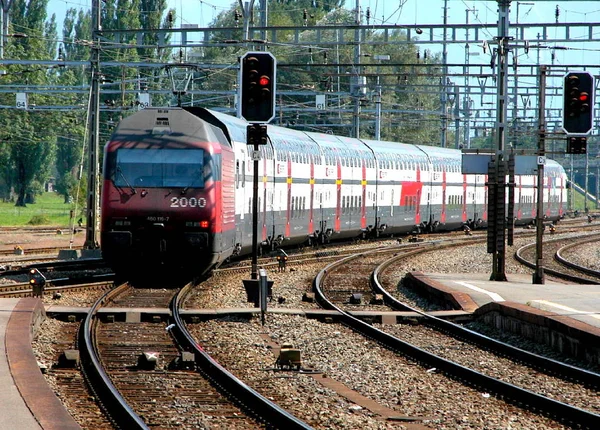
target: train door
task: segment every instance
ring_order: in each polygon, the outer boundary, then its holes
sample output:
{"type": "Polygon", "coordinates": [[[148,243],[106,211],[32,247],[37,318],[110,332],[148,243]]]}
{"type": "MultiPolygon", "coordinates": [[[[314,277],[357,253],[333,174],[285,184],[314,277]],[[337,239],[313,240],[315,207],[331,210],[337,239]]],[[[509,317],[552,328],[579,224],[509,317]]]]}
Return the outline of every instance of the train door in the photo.
{"type": "Polygon", "coordinates": [[[233,150],[228,147],[223,145],[221,148],[221,211],[216,215],[221,217],[221,227],[222,233],[221,238],[221,242],[218,246],[226,255],[230,255],[236,244],[236,227],[235,204],[235,155],[233,150]]]}
{"type": "Polygon", "coordinates": [[[235,240],[236,246],[240,247],[251,246],[251,242],[249,243],[245,236],[247,215],[247,207],[246,203],[248,196],[246,194],[246,167],[247,169],[246,162],[246,145],[236,144],[234,145],[235,157],[235,201],[236,227],[235,240]]]}
{"type": "Polygon", "coordinates": [[[323,171],[322,182],[318,196],[318,203],[320,210],[320,219],[316,228],[318,232],[320,242],[327,242],[329,238],[333,233],[336,227],[336,223],[339,219],[338,178],[338,158],[336,153],[329,147],[323,147],[323,171]]]}
{"type": "Polygon", "coordinates": [[[263,186],[262,196],[263,201],[262,208],[263,215],[262,232],[262,241],[266,240],[272,233],[275,221],[274,214],[274,182],[275,160],[273,145],[270,143],[264,146],[264,152],[263,171],[262,180],[258,182],[263,186]]]}
{"type": "Polygon", "coordinates": [[[445,171],[440,167],[437,179],[441,182],[442,196],[442,208],[437,212],[433,206],[432,197],[434,189],[437,186],[434,179],[435,172],[434,171],[433,163],[428,154],[425,153],[425,157],[420,156],[416,158],[417,172],[417,183],[421,185],[422,192],[418,197],[418,204],[423,210],[420,217],[422,223],[426,224],[429,229],[433,230],[435,226],[444,220],[445,214],[446,183],[445,182],[445,171]]]}

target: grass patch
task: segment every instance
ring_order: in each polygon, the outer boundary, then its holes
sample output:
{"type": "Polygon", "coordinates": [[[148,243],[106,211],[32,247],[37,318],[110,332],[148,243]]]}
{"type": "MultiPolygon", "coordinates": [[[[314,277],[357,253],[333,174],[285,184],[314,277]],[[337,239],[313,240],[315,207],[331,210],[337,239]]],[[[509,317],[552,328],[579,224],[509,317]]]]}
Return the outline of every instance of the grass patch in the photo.
{"type": "Polygon", "coordinates": [[[39,196],[35,204],[29,204],[25,207],[16,207],[13,202],[0,202],[0,226],[37,226],[41,225],[48,226],[69,226],[70,220],[70,211],[75,209],[74,204],[65,204],[63,196],[57,194],[52,192],[46,192],[39,196]]]}

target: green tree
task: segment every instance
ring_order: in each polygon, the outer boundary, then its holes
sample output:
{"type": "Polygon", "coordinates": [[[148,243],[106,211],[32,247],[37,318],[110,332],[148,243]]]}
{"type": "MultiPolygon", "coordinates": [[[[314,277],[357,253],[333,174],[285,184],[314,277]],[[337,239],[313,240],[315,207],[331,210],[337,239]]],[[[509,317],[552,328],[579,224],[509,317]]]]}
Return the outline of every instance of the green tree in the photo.
{"type": "MultiPolygon", "coordinates": [[[[49,179],[53,166],[56,139],[50,114],[32,109],[36,104],[49,104],[50,96],[30,93],[28,103],[30,108],[26,110],[8,111],[0,120],[0,124],[5,129],[11,131],[6,150],[2,153],[3,160],[2,165],[13,169],[6,169],[2,171],[4,182],[16,190],[16,206],[22,206],[35,201],[35,196],[43,191],[43,184],[49,179]]],[[[56,27],[54,18],[46,22],[48,0],[15,0],[12,5],[10,31],[14,33],[25,33],[29,37],[10,40],[6,48],[6,56],[21,59],[49,59],[54,58],[55,47],[52,41],[56,41],[56,27]]],[[[47,68],[21,65],[8,67],[6,81],[12,83],[37,85],[46,84],[50,81],[51,74],[47,68]]],[[[14,100],[5,100],[8,104],[14,104],[14,100]]]]}
{"type": "MultiPolygon", "coordinates": [[[[352,11],[342,8],[344,2],[324,2],[312,0],[273,0],[268,3],[268,25],[275,27],[287,26],[318,25],[323,46],[314,46],[317,32],[309,28],[300,33],[300,42],[307,41],[304,47],[295,44],[285,45],[286,36],[290,43],[297,33],[278,31],[278,43],[268,47],[278,60],[277,80],[279,117],[273,122],[298,128],[316,123],[321,131],[335,129],[337,134],[349,134],[352,130],[354,103],[360,103],[361,137],[373,138],[375,125],[375,109],[378,98],[378,85],[382,90],[380,104],[384,113],[381,123],[381,138],[385,140],[424,144],[440,143],[440,123],[441,63],[439,54],[434,55],[428,51],[420,52],[417,44],[407,40],[407,32],[402,29],[386,34],[374,28],[361,31],[361,55],[357,63],[354,41],[356,31],[351,28],[343,31],[327,29],[333,25],[354,25],[357,19],[352,11]],[[321,94],[327,97],[327,109],[315,112],[315,96],[321,94]],[[381,55],[389,55],[389,61],[376,60],[381,55]]],[[[202,106],[234,106],[238,79],[236,67],[222,70],[214,69],[201,77],[201,88],[208,91],[202,106]],[[220,92],[227,97],[214,98],[215,92],[220,92]]],[[[207,64],[236,64],[238,57],[247,51],[259,47],[232,43],[231,47],[202,48],[199,53],[207,64]]],[[[212,27],[230,29],[230,34],[224,37],[240,41],[243,37],[243,23],[236,3],[228,10],[223,12],[211,23],[212,27]]],[[[258,25],[258,9],[255,2],[254,25],[258,25]]]]}

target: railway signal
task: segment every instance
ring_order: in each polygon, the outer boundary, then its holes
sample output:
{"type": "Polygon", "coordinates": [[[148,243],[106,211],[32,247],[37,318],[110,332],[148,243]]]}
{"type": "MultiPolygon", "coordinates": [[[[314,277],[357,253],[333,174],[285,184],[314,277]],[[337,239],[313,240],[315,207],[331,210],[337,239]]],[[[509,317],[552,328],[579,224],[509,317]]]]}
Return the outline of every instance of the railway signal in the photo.
{"type": "Polygon", "coordinates": [[[241,57],[240,74],[240,90],[239,115],[247,121],[253,123],[266,123],[272,120],[275,116],[276,61],[275,57],[270,52],[248,52],[241,57]]]}
{"type": "Polygon", "coordinates": [[[567,153],[572,154],[585,154],[587,151],[587,137],[580,137],[574,136],[576,137],[568,137],[567,144],[567,153]]]}
{"type": "Polygon", "coordinates": [[[592,130],[594,113],[594,89],[595,91],[594,76],[588,72],[571,72],[566,74],[564,78],[563,107],[563,128],[568,136],[585,136],[592,130]]]}
{"type": "Polygon", "coordinates": [[[31,287],[32,291],[34,297],[41,297],[43,294],[44,287],[46,283],[46,279],[44,275],[36,268],[32,268],[29,272],[29,283],[31,287]]]}

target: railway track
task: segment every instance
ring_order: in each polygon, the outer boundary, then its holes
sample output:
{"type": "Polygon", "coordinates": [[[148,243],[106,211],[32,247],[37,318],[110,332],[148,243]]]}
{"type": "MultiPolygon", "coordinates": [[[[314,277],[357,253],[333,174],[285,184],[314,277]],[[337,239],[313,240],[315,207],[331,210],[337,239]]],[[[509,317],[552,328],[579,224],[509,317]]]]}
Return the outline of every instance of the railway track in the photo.
{"type": "MultiPolygon", "coordinates": [[[[17,253],[14,249],[0,249],[0,257],[5,257],[10,256],[14,259],[18,257],[20,259],[25,259],[32,258],[29,256],[33,255],[37,257],[44,255],[51,254],[58,254],[59,251],[65,249],[64,247],[58,247],[54,246],[52,247],[41,247],[21,248],[22,252],[17,253]]],[[[69,249],[76,250],[80,250],[84,247],[80,246],[74,246],[69,249]]],[[[52,258],[51,256],[46,258],[52,258]]]]}
{"type": "MultiPolygon", "coordinates": [[[[542,250],[543,252],[543,262],[544,272],[549,275],[572,282],[583,284],[595,284],[600,282],[600,275],[595,271],[587,269],[563,258],[562,254],[571,247],[582,246],[591,241],[597,241],[600,237],[600,233],[594,233],[571,237],[544,241],[542,250]]],[[[515,258],[522,264],[533,269],[536,267],[536,244],[532,243],[524,246],[518,249],[515,254],[515,258]]]]}
{"type": "Polygon", "coordinates": [[[44,358],[39,357],[42,353],[38,351],[38,362],[42,364],[42,370],[46,375],[46,379],[50,381],[53,389],[67,408],[69,412],[84,428],[104,430],[111,430],[115,428],[110,420],[104,415],[95,400],[94,394],[90,390],[80,368],[75,361],[67,361],[65,353],[72,352],[78,349],[78,338],[80,330],[80,322],[62,322],[56,321],[52,323],[52,327],[44,326],[42,330],[50,330],[47,336],[53,338],[46,341],[46,349],[51,350],[43,354],[44,358]]]}
{"type": "Polygon", "coordinates": [[[85,355],[86,373],[112,419],[120,425],[130,428],[210,427],[216,425],[225,428],[261,428],[275,423],[277,427],[306,428],[302,423],[250,390],[230,375],[216,363],[203,355],[202,350],[194,343],[196,350],[190,353],[191,343],[185,339],[189,337],[178,312],[178,300],[172,300],[177,293],[171,289],[133,289],[123,286],[98,301],[86,323],[86,351],[85,355]],[[106,322],[99,317],[98,308],[103,305],[122,307],[142,306],[165,308],[170,302],[174,320],[170,326],[166,320],[127,322],[118,321],[106,322]],[[231,398],[222,394],[215,386],[228,392],[231,398]],[[173,343],[174,337],[186,345],[173,343]],[[271,404],[265,408],[264,403],[271,404]]]}
{"type": "Polygon", "coordinates": [[[91,290],[100,290],[111,288],[115,280],[115,275],[107,269],[102,259],[84,259],[82,260],[54,261],[45,263],[36,263],[17,269],[5,271],[2,275],[4,282],[0,284],[0,297],[25,297],[34,295],[29,279],[29,272],[33,267],[46,277],[46,284],[43,290],[43,294],[62,294],[68,292],[91,290]]]}
{"type": "MultiPolygon", "coordinates": [[[[142,299],[142,296],[136,296],[136,298],[131,302],[131,306],[144,307],[152,306],[152,300],[150,300],[146,297],[142,299]]],[[[336,252],[327,250],[328,255],[323,255],[316,258],[316,261],[322,261],[323,258],[327,258],[340,259],[340,252],[336,252]]],[[[373,294],[366,291],[362,293],[363,295],[363,301],[366,302],[371,300],[368,294],[373,294]]],[[[150,324],[160,326],[163,331],[167,322],[161,320],[160,323],[152,323],[150,324]],[[164,322],[166,324],[160,324],[164,322]]],[[[172,357],[179,357],[177,355],[170,352],[165,352],[162,356],[172,357]]],[[[185,381],[178,380],[174,379],[173,386],[182,385],[185,381]]],[[[144,419],[144,425],[147,425],[145,421],[146,416],[145,413],[141,413],[144,419]]],[[[143,336],[144,330],[139,331],[139,337],[143,336]]],[[[119,304],[119,306],[123,305],[124,306],[130,306],[125,302],[119,304]]],[[[162,403],[158,401],[152,404],[155,406],[162,403]]],[[[164,304],[164,302],[159,302],[158,306],[162,307],[164,304]]],[[[300,258],[298,264],[304,264],[300,258]]],[[[185,409],[188,407],[184,404],[185,405],[180,405],[185,409]]],[[[126,331],[129,325],[124,325],[126,331]]],[[[198,352],[194,352],[195,356],[198,356],[198,352]]],[[[137,388],[144,389],[141,385],[137,388]]],[[[254,421],[252,425],[256,425],[256,421],[254,421]]],[[[291,265],[295,264],[292,259],[291,265]]],[[[135,395],[136,393],[139,394],[139,390],[135,393],[132,393],[135,395]]],[[[118,330],[115,335],[119,335],[118,330]]],[[[212,374],[213,370],[208,371],[212,374]]],[[[378,304],[376,307],[372,309],[377,309],[378,304]]],[[[405,248],[409,248],[408,244],[405,248]]],[[[183,396],[185,397],[186,395],[184,392],[183,396]]],[[[397,250],[391,252],[398,252],[397,250]]],[[[181,351],[180,350],[176,348],[177,351],[181,351]]],[[[153,390],[147,390],[150,392],[153,390]]],[[[162,394],[162,390],[161,392],[158,394],[162,394]]],[[[463,235],[461,235],[462,240],[463,235]]],[[[381,294],[380,292],[376,294],[381,294]]],[[[131,372],[131,369],[128,370],[131,372]]],[[[169,389],[172,387],[168,387],[169,389]]],[[[182,331],[183,334],[183,328],[182,331]]],[[[128,333],[131,334],[131,332],[128,333]]],[[[235,388],[232,389],[235,390],[235,388]]]]}
{"type": "MultiPolygon", "coordinates": [[[[452,324],[425,315],[428,327],[421,327],[383,326],[378,328],[359,319],[356,312],[356,300],[352,300],[355,291],[368,283],[369,278],[378,284],[378,271],[375,257],[360,254],[329,265],[315,279],[314,287],[318,301],[324,308],[340,311],[343,323],[365,336],[376,340],[390,349],[398,351],[427,367],[443,373],[466,384],[486,391],[529,410],[539,412],[570,425],[596,429],[600,424],[600,404],[589,399],[596,399],[600,380],[599,375],[536,356],[496,342],[452,324]],[[552,374],[560,375],[563,379],[554,379],[545,386],[540,387],[539,379],[534,376],[528,388],[534,392],[517,385],[522,377],[531,371],[529,367],[516,372],[511,382],[500,380],[485,374],[497,366],[519,366],[522,362],[552,374]],[[485,366],[477,365],[472,360],[464,359],[462,365],[452,361],[461,356],[457,351],[474,353],[472,347],[459,340],[447,341],[445,333],[450,333],[459,339],[468,339],[471,345],[495,351],[498,355],[510,357],[513,361],[507,363],[493,357],[484,358],[485,366]],[[427,342],[417,344],[411,341],[415,330],[428,330],[426,334],[417,336],[427,342]],[[581,385],[571,386],[564,379],[579,381],[581,385]],[[576,400],[580,393],[588,390],[588,395],[576,400]],[[556,401],[550,396],[557,396],[566,402],[556,401]],[[549,386],[560,387],[550,392],[549,386]],[[369,274],[369,265],[374,272],[369,274]]],[[[417,311],[399,303],[389,294],[380,288],[377,294],[382,294],[386,303],[394,303],[396,309],[417,311]]],[[[395,260],[403,257],[396,255],[395,260]]]]}

